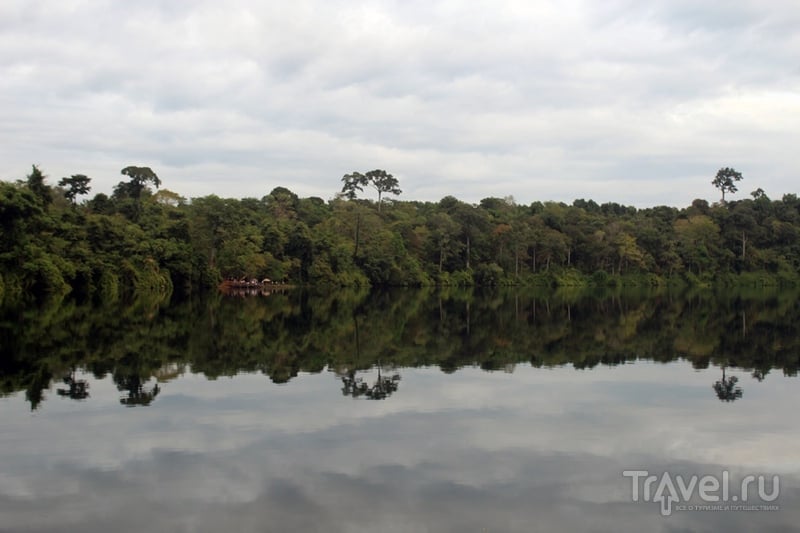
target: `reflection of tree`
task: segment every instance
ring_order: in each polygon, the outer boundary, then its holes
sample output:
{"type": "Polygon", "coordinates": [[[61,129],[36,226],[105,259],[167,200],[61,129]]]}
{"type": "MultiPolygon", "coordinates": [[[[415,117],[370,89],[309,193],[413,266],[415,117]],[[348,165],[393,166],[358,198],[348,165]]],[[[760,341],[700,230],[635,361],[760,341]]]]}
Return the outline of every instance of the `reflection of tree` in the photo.
{"type": "Polygon", "coordinates": [[[208,377],[233,376],[241,372],[262,372],[278,384],[293,380],[300,372],[319,372],[326,368],[353,370],[353,375],[338,375],[351,397],[386,397],[397,383],[375,381],[376,366],[381,360],[381,381],[392,367],[436,366],[449,373],[469,365],[495,371],[526,363],[546,367],[568,365],[581,370],[642,359],[666,362],[684,358],[697,368],[726,365],[725,380],[718,383],[723,397],[736,397],[737,383],[728,379],[727,367],[739,368],[758,379],[771,378],[773,372],[794,376],[800,367],[800,312],[795,291],[710,293],[698,292],[646,294],[637,292],[553,292],[548,289],[504,289],[480,291],[461,287],[444,287],[439,290],[355,291],[290,291],[265,298],[224,298],[218,295],[154,306],[151,301],[107,302],[99,307],[66,299],[30,309],[0,306],[0,397],[23,391],[34,410],[46,398],[48,390],[62,389],[61,396],[79,398],[84,392],[71,373],[85,371],[100,380],[111,374],[126,392],[124,404],[145,405],[154,399],[153,377],[162,382],[178,374],[163,369],[189,368],[208,377]],[[746,312],[746,335],[729,335],[740,328],[746,312]],[[115,376],[138,376],[137,380],[115,376]]]}
{"type": "Polygon", "coordinates": [[[60,396],[67,397],[74,400],[83,400],[89,397],[89,393],[88,391],[89,385],[87,381],[82,379],[76,379],[74,368],[70,373],[62,378],[63,383],[67,385],[67,388],[58,388],[56,393],[60,396]]]}
{"type": "Polygon", "coordinates": [[[36,410],[41,403],[45,399],[44,392],[50,385],[52,377],[44,368],[41,368],[32,374],[30,381],[26,390],[26,399],[30,402],[31,410],[36,410]]]}
{"type": "Polygon", "coordinates": [[[146,388],[147,381],[143,381],[139,375],[132,375],[114,376],[114,380],[119,391],[127,391],[127,397],[120,398],[120,403],[126,407],[143,406],[148,406],[160,392],[160,388],[157,382],[152,388],[146,388]]]}
{"type": "Polygon", "coordinates": [[[381,375],[381,367],[377,366],[378,373],[377,379],[371,386],[361,377],[356,375],[356,369],[347,370],[341,377],[343,385],[342,391],[343,395],[355,398],[364,397],[365,399],[378,400],[385,399],[398,390],[400,375],[396,373],[390,376],[381,375]]]}
{"type": "Polygon", "coordinates": [[[741,387],[737,385],[738,381],[738,377],[732,376],[726,378],[725,371],[725,365],[721,368],[723,372],[722,379],[714,383],[713,387],[720,401],[731,402],[742,397],[744,395],[741,387]]]}
{"type": "Polygon", "coordinates": [[[359,326],[358,318],[354,311],[352,316],[353,324],[354,342],[356,355],[354,364],[347,369],[343,374],[340,374],[343,385],[342,391],[344,396],[351,396],[355,398],[363,397],[368,399],[378,400],[385,399],[396,391],[398,387],[400,379],[399,374],[395,374],[390,377],[381,375],[381,365],[379,360],[376,366],[378,374],[377,379],[371,386],[365,382],[363,378],[356,375],[356,371],[361,357],[359,326]]]}

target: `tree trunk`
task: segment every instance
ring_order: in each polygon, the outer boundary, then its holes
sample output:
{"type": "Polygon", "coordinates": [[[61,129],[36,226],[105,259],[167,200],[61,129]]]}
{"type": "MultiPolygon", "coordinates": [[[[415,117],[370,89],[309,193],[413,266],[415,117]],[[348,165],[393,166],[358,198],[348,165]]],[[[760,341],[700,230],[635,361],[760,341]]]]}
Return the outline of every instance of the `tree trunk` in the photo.
{"type": "Polygon", "coordinates": [[[742,338],[746,338],[746,313],[744,310],[742,313],[742,338]]]}
{"type": "Polygon", "coordinates": [[[357,216],[355,232],[355,239],[354,256],[353,254],[354,260],[358,255],[359,242],[360,224],[360,213],[357,213],[357,216]]]}
{"type": "Polygon", "coordinates": [[[354,364],[354,368],[360,359],[360,343],[359,328],[357,316],[353,313],[354,329],[355,342],[356,352],[356,361],[354,364]]]}
{"type": "Polygon", "coordinates": [[[470,238],[468,235],[466,238],[466,269],[470,271],[470,238]]]}
{"type": "Polygon", "coordinates": [[[746,236],[744,230],[742,232],[742,258],[743,262],[745,260],[746,248],[746,236]]]}

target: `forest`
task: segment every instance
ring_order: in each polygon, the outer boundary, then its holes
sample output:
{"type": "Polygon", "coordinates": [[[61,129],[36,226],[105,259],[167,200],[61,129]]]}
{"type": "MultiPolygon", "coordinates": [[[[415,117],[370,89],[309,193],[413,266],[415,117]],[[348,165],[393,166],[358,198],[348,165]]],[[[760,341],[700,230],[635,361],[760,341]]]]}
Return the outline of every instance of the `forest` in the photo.
{"type": "Polygon", "coordinates": [[[437,202],[391,199],[381,195],[400,195],[397,180],[382,170],[344,175],[342,191],[327,201],[318,197],[301,198],[286,187],[276,187],[261,198],[224,198],[213,195],[189,199],[162,187],[160,177],[149,167],[126,166],[121,172],[123,178],[110,195],[99,193],[89,197],[91,179],[79,173],[52,183],[35,164],[27,177],[13,182],[0,181],[0,296],[6,303],[69,293],[80,299],[113,300],[141,293],[182,294],[217,287],[223,279],[269,279],[286,285],[323,286],[458,286],[519,285],[523,286],[724,285],[796,285],[800,279],[800,199],[793,193],[773,201],[759,188],[743,199],[724,199],[724,194],[736,192],[737,173],[719,176],[712,183],[723,192],[723,201],[696,200],[684,208],[665,206],[643,208],[578,199],[571,204],[547,201],[519,204],[511,197],[488,197],[473,205],[448,195],[437,202]],[[371,186],[377,191],[377,201],[358,196],[371,186]]]}

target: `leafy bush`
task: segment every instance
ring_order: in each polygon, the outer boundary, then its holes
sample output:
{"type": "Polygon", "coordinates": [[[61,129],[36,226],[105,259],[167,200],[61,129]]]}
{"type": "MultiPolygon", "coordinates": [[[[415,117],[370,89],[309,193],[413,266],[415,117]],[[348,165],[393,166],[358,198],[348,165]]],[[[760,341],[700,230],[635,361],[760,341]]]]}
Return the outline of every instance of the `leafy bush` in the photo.
{"type": "Polygon", "coordinates": [[[590,283],[595,286],[600,287],[609,286],[609,277],[608,273],[604,270],[598,270],[593,273],[590,279],[590,283]]]}
{"type": "Polygon", "coordinates": [[[475,270],[473,277],[475,284],[483,286],[494,286],[502,283],[504,275],[503,270],[500,266],[493,262],[494,263],[482,264],[475,270]]]}

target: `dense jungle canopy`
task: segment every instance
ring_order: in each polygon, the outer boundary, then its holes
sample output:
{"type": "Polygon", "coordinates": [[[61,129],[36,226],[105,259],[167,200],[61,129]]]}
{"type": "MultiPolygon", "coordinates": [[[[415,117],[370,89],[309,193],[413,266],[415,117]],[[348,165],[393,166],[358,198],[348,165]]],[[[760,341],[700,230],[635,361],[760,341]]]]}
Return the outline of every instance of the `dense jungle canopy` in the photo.
{"type": "MultiPolygon", "coordinates": [[[[25,179],[0,184],[0,295],[9,300],[70,292],[79,297],[109,299],[141,292],[189,292],[218,285],[225,278],[264,278],[288,284],[319,286],[525,285],[714,284],[797,284],[800,267],[800,201],[794,193],[773,201],[759,188],[746,199],[712,203],[698,199],[685,208],[663,206],[643,208],[578,199],[571,204],[541,201],[522,206],[510,198],[485,198],[476,206],[448,196],[435,203],[381,198],[381,192],[400,193],[396,179],[389,184],[373,179],[380,201],[356,198],[371,173],[345,175],[345,193],[327,201],[317,197],[301,198],[285,187],[277,187],[261,198],[231,199],[213,195],[189,200],[160,186],[162,181],[150,167],[127,166],[120,173],[125,177],[110,196],[101,193],[80,201],[91,190],[90,179],[80,173],[51,184],[36,165],[25,179]]],[[[723,192],[734,193],[737,176],[727,173],[713,183],[723,192]]]]}

